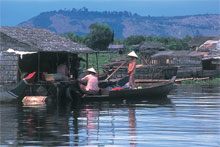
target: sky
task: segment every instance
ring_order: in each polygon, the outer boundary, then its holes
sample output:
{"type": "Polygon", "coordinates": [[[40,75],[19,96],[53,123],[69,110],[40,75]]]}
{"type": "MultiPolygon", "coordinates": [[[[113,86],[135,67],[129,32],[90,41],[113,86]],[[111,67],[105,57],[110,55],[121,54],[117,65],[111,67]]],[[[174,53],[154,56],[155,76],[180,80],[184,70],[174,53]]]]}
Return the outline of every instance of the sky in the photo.
{"type": "Polygon", "coordinates": [[[79,9],[85,7],[89,9],[89,11],[127,11],[138,14],[144,16],[183,16],[187,15],[208,14],[220,14],[220,0],[0,0],[0,26],[15,26],[20,23],[40,14],[42,12],[64,9],[70,10],[73,8],[79,9]]]}

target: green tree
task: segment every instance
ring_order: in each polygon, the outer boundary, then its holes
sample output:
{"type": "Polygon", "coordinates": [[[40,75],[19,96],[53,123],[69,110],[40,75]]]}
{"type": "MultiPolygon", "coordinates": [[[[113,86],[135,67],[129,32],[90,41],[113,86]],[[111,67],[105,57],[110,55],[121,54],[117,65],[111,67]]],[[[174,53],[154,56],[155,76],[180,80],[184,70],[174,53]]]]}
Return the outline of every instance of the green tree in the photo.
{"type": "Polygon", "coordinates": [[[89,27],[90,31],[88,35],[85,38],[84,43],[89,47],[95,50],[106,50],[108,46],[112,41],[113,43],[113,37],[114,35],[109,26],[110,25],[104,24],[91,24],[89,27]]]}
{"type": "Polygon", "coordinates": [[[190,35],[186,35],[182,40],[187,43],[188,42],[192,40],[192,37],[190,35]]]}
{"type": "Polygon", "coordinates": [[[71,32],[69,32],[66,34],[61,35],[69,39],[74,42],[78,43],[82,43],[83,41],[82,37],[81,37],[78,35],[71,32]]]}
{"type": "Polygon", "coordinates": [[[123,44],[124,42],[125,41],[119,38],[117,38],[115,39],[114,40],[113,44],[123,44]]]}
{"type": "Polygon", "coordinates": [[[134,35],[127,37],[125,40],[125,45],[136,45],[141,43],[145,41],[146,40],[145,36],[141,35],[134,35]]]}

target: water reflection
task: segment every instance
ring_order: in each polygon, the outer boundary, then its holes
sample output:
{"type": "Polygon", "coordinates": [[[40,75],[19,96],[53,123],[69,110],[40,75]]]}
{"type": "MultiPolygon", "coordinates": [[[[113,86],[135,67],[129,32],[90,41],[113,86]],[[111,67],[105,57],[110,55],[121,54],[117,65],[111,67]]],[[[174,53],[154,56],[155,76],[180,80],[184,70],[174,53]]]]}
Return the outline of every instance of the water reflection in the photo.
{"type": "Polygon", "coordinates": [[[54,104],[46,105],[42,105],[35,107],[31,106],[11,105],[2,105],[0,111],[1,113],[1,145],[26,146],[112,146],[130,146],[134,147],[139,146],[219,146],[220,125],[220,119],[219,115],[220,107],[219,91],[220,87],[185,87],[179,86],[169,94],[167,98],[153,99],[123,100],[95,102],[86,102],[79,104],[58,105],[54,104]],[[3,130],[2,126],[6,126],[3,130]]]}

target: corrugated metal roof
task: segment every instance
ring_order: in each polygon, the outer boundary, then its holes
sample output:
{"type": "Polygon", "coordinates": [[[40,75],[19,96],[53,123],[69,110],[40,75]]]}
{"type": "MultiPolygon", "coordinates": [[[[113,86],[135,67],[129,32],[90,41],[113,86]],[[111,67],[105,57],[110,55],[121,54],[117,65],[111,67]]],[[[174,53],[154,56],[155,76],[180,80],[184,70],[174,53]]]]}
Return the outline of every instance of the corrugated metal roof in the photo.
{"type": "Polygon", "coordinates": [[[124,47],[124,45],[109,45],[108,48],[111,49],[123,49],[124,47]]]}
{"type": "Polygon", "coordinates": [[[194,52],[190,51],[161,51],[151,56],[152,58],[156,58],[164,56],[173,57],[194,57],[203,56],[208,54],[207,52],[203,52],[193,51],[194,52]]]}

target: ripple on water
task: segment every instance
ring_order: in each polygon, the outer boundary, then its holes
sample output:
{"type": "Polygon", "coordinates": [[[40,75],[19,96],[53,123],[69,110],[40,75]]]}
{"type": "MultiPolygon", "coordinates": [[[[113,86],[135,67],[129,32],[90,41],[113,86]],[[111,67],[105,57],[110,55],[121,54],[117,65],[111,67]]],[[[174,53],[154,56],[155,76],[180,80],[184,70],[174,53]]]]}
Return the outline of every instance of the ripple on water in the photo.
{"type": "Polygon", "coordinates": [[[206,146],[214,147],[220,145],[220,102],[219,93],[220,87],[191,87],[177,86],[170,94],[167,98],[155,101],[143,99],[143,100],[132,100],[109,102],[110,101],[100,102],[94,102],[82,104],[75,107],[58,107],[54,106],[34,107],[24,107],[12,105],[1,105],[0,113],[1,115],[1,146],[76,146],[138,146],[142,147],[149,146],[163,147],[178,146],[191,146],[195,147],[206,146]]]}

